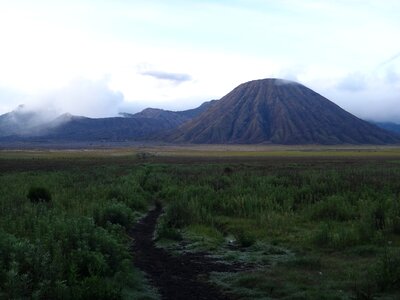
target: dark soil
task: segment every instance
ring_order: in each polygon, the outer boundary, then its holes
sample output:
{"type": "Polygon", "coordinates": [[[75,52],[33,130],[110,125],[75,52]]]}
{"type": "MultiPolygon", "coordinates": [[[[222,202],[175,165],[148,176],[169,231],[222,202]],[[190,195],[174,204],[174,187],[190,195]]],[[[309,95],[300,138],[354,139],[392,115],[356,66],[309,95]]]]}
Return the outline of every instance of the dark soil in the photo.
{"type": "Polygon", "coordinates": [[[135,265],[147,274],[151,282],[158,290],[161,295],[162,299],[170,300],[205,299],[233,299],[233,297],[224,294],[215,286],[207,282],[208,274],[213,271],[220,272],[231,272],[237,270],[236,266],[218,263],[205,256],[205,253],[185,253],[178,256],[174,256],[163,249],[156,247],[153,239],[153,235],[158,218],[162,211],[161,206],[158,206],[152,210],[142,219],[137,224],[130,233],[135,242],[132,247],[134,252],[134,261],[135,265]]]}

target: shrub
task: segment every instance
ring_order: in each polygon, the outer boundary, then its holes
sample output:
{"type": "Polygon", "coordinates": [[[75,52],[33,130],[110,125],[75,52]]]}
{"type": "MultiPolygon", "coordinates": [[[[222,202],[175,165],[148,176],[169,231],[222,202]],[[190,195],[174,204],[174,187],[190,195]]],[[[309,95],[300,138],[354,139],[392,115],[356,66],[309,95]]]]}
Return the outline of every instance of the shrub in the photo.
{"type": "Polygon", "coordinates": [[[342,197],[336,196],[332,196],[317,203],[312,206],[311,219],[314,220],[327,220],[346,221],[355,217],[351,212],[352,208],[342,197]]]}
{"type": "Polygon", "coordinates": [[[373,268],[372,271],[374,273],[375,281],[378,286],[378,288],[382,291],[389,289],[400,289],[400,255],[398,251],[393,251],[385,249],[384,253],[379,257],[378,261],[373,268]]]}
{"type": "Polygon", "coordinates": [[[322,223],[317,229],[314,233],[312,237],[312,242],[317,245],[320,246],[327,246],[330,242],[331,237],[330,239],[331,229],[332,231],[330,224],[326,223],[322,223]]]}
{"type": "Polygon", "coordinates": [[[234,235],[238,244],[242,247],[246,247],[245,248],[252,246],[256,241],[254,235],[249,232],[245,231],[246,230],[238,229],[234,235]]]}
{"type": "Polygon", "coordinates": [[[48,189],[47,189],[43,187],[31,187],[28,192],[27,197],[32,203],[45,202],[50,202],[52,199],[51,194],[48,189]]]}
{"type": "MultiPolygon", "coordinates": [[[[201,197],[204,197],[205,193],[199,194],[199,197],[193,196],[190,188],[182,192],[182,198],[178,198],[171,201],[167,206],[163,217],[163,221],[166,227],[175,228],[179,229],[189,225],[196,224],[206,224],[210,225],[213,224],[212,208],[213,202],[202,201],[201,197]]],[[[204,189],[199,189],[200,192],[204,189]]]]}
{"type": "Polygon", "coordinates": [[[392,229],[393,233],[400,235],[400,216],[395,216],[392,221],[392,229]]]}
{"type": "Polygon", "coordinates": [[[142,210],[146,209],[147,205],[147,201],[146,200],[140,192],[134,191],[136,192],[127,191],[120,187],[118,188],[113,188],[108,191],[107,196],[107,200],[115,202],[121,202],[125,204],[134,210],[142,210]]]}
{"type": "Polygon", "coordinates": [[[398,198],[392,199],[389,210],[389,216],[391,219],[391,228],[392,232],[396,234],[400,234],[400,199],[398,198]]]}
{"type": "Polygon", "coordinates": [[[127,229],[133,225],[134,219],[134,215],[132,210],[127,206],[124,203],[118,202],[112,203],[101,210],[96,211],[94,216],[96,224],[104,227],[108,223],[121,225],[127,229]]]}
{"type": "Polygon", "coordinates": [[[321,223],[312,236],[312,242],[316,245],[322,247],[328,247],[336,249],[342,249],[346,247],[353,246],[361,243],[360,236],[358,229],[358,227],[351,224],[329,223],[321,223]]]}
{"type": "Polygon", "coordinates": [[[229,175],[233,173],[233,169],[231,167],[227,166],[228,167],[225,167],[223,171],[225,173],[223,174],[229,175]]]}
{"type": "Polygon", "coordinates": [[[166,226],[176,228],[181,228],[192,223],[194,221],[193,214],[194,212],[187,201],[179,200],[175,200],[168,205],[166,209],[166,213],[164,217],[166,226]]]}
{"type": "Polygon", "coordinates": [[[113,188],[109,190],[107,194],[107,199],[110,200],[114,200],[122,202],[124,202],[126,201],[126,197],[122,191],[120,190],[122,189],[113,188]]]}
{"type": "Polygon", "coordinates": [[[231,180],[229,177],[225,176],[218,176],[217,178],[213,178],[212,182],[211,180],[211,185],[215,191],[224,190],[230,187],[231,185],[231,180]]]}
{"type": "Polygon", "coordinates": [[[175,228],[173,228],[167,227],[165,223],[163,222],[161,222],[157,229],[157,240],[163,239],[167,239],[171,240],[180,241],[182,240],[182,236],[180,232],[175,228]]]}

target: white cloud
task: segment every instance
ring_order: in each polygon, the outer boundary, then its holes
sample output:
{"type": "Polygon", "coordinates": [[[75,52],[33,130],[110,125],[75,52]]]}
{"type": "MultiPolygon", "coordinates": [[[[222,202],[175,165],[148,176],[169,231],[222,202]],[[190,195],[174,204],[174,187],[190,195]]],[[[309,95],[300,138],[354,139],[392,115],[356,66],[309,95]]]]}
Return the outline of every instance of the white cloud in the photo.
{"type": "Polygon", "coordinates": [[[9,88],[3,87],[0,86],[0,115],[8,112],[12,110],[18,105],[22,103],[24,103],[25,97],[26,96],[22,94],[15,90],[9,88]]]}
{"type": "Polygon", "coordinates": [[[356,72],[357,73],[352,73],[348,75],[339,82],[337,86],[338,89],[348,91],[361,91],[367,88],[367,84],[368,84],[366,76],[362,73],[356,72]]]}
{"type": "Polygon", "coordinates": [[[46,103],[60,112],[67,112],[76,115],[82,115],[90,117],[102,117],[115,116],[118,114],[120,105],[124,104],[124,95],[120,92],[111,90],[108,86],[108,80],[104,79],[96,81],[82,79],[73,81],[68,85],[60,89],[55,90],[41,97],[38,102],[41,103],[46,103]]]}
{"type": "Polygon", "coordinates": [[[362,118],[377,121],[390,121],[400,123],[400,78],[399,74],[400,68],[396,67],[394,63],[375,70],[371,70],[367,71],[349,74],[337,79],[337,84],[329,87],[325,87],[322,91],[329,98],[352,113],[362,118]]]}
{"type": "Polygon", "coordinates": [[[188,74],[182,73],[173,73],[169,72],[152,70],[147,70],[149,71],[143,71],[139,74],[150,76],[160,80],[165,80],[173,82],[178,84],[186,81],[190,81],[192,77],[188,74]]]}
{"type": "MultiPolygon", "coordinates": [[[[124,97],[121,92],[110,89],[108,85],[109,80],[106,78],[99,80],[78,79],[70,82],[63,87],[40,93],[22,96],[20,95],[18,104],[25,104],[19,108],[19,110],[32,111],[39,113],[43,121],[50,121],[63,113],[70,113],[74,115],[81,115],[91,117],[106,117],[118,115],[121,107],[131,107],[124,102],[124,97]]],[[[16,109],[15,101],[4,102],[2,99],[1,103],[8,104],[3,107],[3,113],[16,109]]],[[[4,97],[0,89],[0,99],[4,97]]]]}

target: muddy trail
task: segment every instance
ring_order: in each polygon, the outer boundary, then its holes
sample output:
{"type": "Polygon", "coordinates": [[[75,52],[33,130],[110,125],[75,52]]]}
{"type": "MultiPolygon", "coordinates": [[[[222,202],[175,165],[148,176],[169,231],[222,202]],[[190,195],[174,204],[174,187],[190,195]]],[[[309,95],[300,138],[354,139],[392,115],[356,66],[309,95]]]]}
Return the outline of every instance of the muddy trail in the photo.
{"type": "Polygon", "coordinates": [[[222,293],[217,287],[211,284],[206,281],[209,273],[214,271],[219,272],[233,272],[238,270],[237,267],[216,262],[209,258],[203,253],[186,253],[176,256],[169,253],[163,249],[156,247],[153,239],[153,235],[158,218],[162,211],[162,207],[158,206],[147,214],[144,218],[140,220],[132,230],[130,234],[134,241],[132,248],[134,257],[134,264],[148,275],[151,282],[158,290],[163,300],[196,299],[211,299],[220,300],[234,299],[233,297],[222,293]]]}

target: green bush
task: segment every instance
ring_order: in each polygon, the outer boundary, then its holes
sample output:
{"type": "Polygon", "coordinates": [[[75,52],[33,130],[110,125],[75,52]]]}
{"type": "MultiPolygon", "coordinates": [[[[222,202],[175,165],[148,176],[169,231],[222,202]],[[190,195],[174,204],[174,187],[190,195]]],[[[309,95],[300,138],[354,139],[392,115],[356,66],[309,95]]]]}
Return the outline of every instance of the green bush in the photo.
{"type": "Polygon", "coordinates": [[[312,236],[312,242],[317,245],[320,246],[328,246],[331,240],[331,233],[332,229],[330,224],[326,223],[321,223],[323,224],[320,224],[312,236]]]}
{"type": "Polygon", "coordinates": [[[132,210],[128,206],[123,203],[119,202],[115,202],[110,204],[104,208],[100,209],[95,212],[95,222],[99,225],[105,227],[107,223],[116,224],[120,225],[128,230],[133,224],[134,220],[134,214],[132,210]]]}
{"type": "Polygon", "coordinates": [[[231,181],[229,177],[224,175],[223,176],[219,176],[217,177],[212,179],[211,184],[214,190],[216,190],[216,191],[228,189],[231,185],[231,181]]]}
{"type": "Polygon", "coordinates": [[[389,212],[388,214],[391,220],[391,229],[393,233],[400,235],[400,202],[399,198],[395,198],[390,201],[390,206],[388,210],[389,212]]]}
{"type": "Polygon", "coordinates": [[[125,204],[134,210],[143,210],[147,208],[148,204],[144,196],[143,197],[143,192],[141,193],[136,190],[132,191],[128,189],[124,189],[123,187],[119,187],[117,188],[113,187],[108,191],[107,196],[107,200],[117,202],[121,202],[125,204]]]}
{"type": "Polygon", "coordinates": [[[31,187],[28,192],[27,197],[32,203],[45,202],[49,202],[53,199],[49,190],[43,187],[31,187]]]}
{"type": "Polygon", "coordinates": [[[164,218],[166,226],[174,228],[181,228],[192,223],[194,220],[194,212],[191,208],[189,203],[185,201],[181,200],[177,200],[172,202],[167,206],[166,211],[164,218]]]}
{"type": "Polygon", "coordinates": [[[256,241],[256,239],[254,235],[250,232],[240,229],[238,229],[234,234],[236,240],[239,246],[247,248],[248,247],[252,246],[256,241]]]}
{"type": "Polygon", "coordinates": [[[171,240],[180,241],[182,240],[182,236],[180,232],[175,228],[173,228],[166,226],[164,222],[161,222],[158,227],[157,230],[157,240],[163,239],[167,239],[171,240]]]}
{"type": "Polygon", "coordinates": [[[347,221],[352,219],[356,216],[351,212],[354,210],[346,201],[343,197],[337,196],[332,196],[328,198],[320,201],[311,206],[311,220],[324,220],[328,221],[330,220],[343,221],[347,221]]]}
{"type": "Polygon", "coordinates": [[[327,247],[337,249],[342,249],[350,246],[354,246],[364,242],[360,240],[360,236],[357,227],[349,224],[321,223],[313,233],[311,237],[312,243],[318,246],[323,247],[327,247]]]}
{"type": "Polygon", "coordinates": [[[394,216],[392,220],[392,229],[393,233],[400,235],[400,216],[394,216]]]}
{"type": "Polygon", "coordinates": [[[125,195],[121,189],[117,188],[113,188],[109,190],[107,194],[107,199],[109,200],[113,200],[121,202],[125,202],[127,199],[126,195],[125,195]]]}
{"type": "Polygon", "coordinates": [[[400,290],[400,254],[398,250],[385,249],[384,253],[379,257],[377,263],[373,266],[372,271],[374,275],[374,279],[380,291],[384,291],[389,289],[395,289],[400,290]]]}

